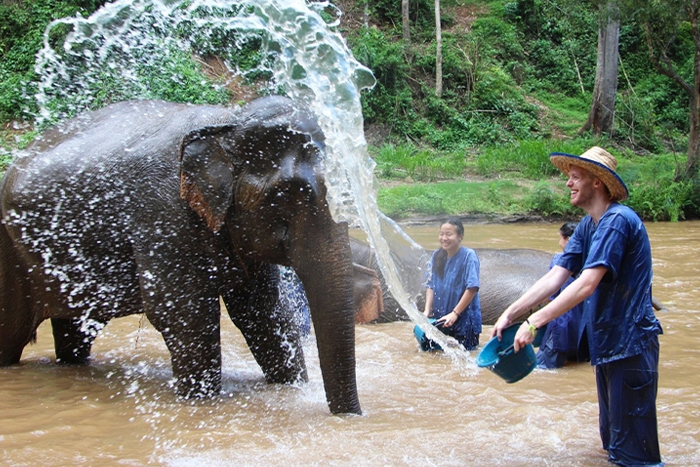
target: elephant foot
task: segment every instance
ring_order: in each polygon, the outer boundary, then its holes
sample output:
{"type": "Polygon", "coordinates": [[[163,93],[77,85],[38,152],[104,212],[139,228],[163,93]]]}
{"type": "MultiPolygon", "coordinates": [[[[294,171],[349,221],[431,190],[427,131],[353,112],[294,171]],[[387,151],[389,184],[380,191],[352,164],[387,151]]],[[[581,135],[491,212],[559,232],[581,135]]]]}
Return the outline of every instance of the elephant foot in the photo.
{"type": "Polygon", "coordinates": [[[84,365],[88,363],[92,344],[102,324],[97,323],[87,329],[83,325],[83,320],[77,319],[62,319],[52,318],[51,320],[55,349],[57,363],[67,365],[84,365]]]}
{"type": "Polygon", "coordinates": [[[354,400],[332,401],[328,401],[331,413],[335,415],[348,414],[362,415],[362,411],[359,402],[359,401],[356,397],[354,400]]]}
{"type": "Polygon", "coordinates": [[[0,367],[10,366],[19,363],[21,356],[23,348],[18,349],[20,350],[10,349],[4,349],[0,350],[0,367]]]}
{"type": "Polygon", "coordinates": [[[207,399],[215,397],[221,393],[222,385],[220,372],[217,372],[213,371],[206,371],[200,375],[189,375],[182,377],[178,377],[176,381],[176,393],[179,398],[187,400],[192,399],[207,399]]]}
{"type": "Polygon", "coordinates": [[[308,375],[305,364],[300,365],[294,365],[287,368],[264,371],[267,384],[276,384],[291,385],[308,382],[308,375]]]}

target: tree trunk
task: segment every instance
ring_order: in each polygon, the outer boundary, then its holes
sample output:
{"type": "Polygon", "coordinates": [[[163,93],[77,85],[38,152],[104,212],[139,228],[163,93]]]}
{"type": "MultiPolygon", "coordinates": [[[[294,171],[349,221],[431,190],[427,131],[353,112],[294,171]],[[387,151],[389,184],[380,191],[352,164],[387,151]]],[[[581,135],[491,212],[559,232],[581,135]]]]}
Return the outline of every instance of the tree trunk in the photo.
{"type": "Polygon", "coordinates": [[[583,127],[579,130],[579,134],[592,130],[595,136],[600,136],[604,134],[612,135],[614,128],[614,113],[617,90],[618,74],[620,21],[616,6],[612,3],[601,3],[596,73],[591,109],[587,120],[583,127]]]}
{"type": "Polygon", "coordinates": [[[405,50],[409,50],[411,43],[410,30],[409,7],[409,0],[402,0],[402,15],[403,37],[403,41],[405,50]]]}
{"type": "Polygon", "coordinates": [[[690,102],[690,131],[688,144],[687,161],[685,169],[685,173],[676,173],[675,178],[676,181],[685,180],[692,180],[698,177],[700,158],[700,28],[699,24],[700,20],[698,8],[694,9],[688,9],[688,15],[690,20],[692,33],[694,40],[695,48],[693,69],[694,73],[692,90],[689,90],[690,102]]]}
{"type": "Polygon", "coordinates": [[[365,0],[363,10],[363,24],[366,30],[369,28],[369,0],[365,0]]]}
{"type": "Polygon", "coordinates": [[[442,41],[441,30],[440,7],[440,0],[435,0],[435,10],[436,32],[436,78],[435,93],[437,97],[441,97],[442,91],[442,41]]]}

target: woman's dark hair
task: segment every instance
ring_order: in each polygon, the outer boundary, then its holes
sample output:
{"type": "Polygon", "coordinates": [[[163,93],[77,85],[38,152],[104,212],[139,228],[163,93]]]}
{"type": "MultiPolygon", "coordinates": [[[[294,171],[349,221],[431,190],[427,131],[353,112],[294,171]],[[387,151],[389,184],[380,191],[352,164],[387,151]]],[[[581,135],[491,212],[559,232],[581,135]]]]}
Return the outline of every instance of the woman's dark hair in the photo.
{"type": "MultiPolygon", "coordinates": [[[[447,253],[444,249],[440,248],[435,255],[433,262],[433,273],[438,275],[440,278],[444,277],[444,272],[447,259],[447,253]]],[[[456,217],[450,217],[440,225],[449,224],[454,226],[458,235],[462,237],[464,233],[464,228],[462,223],[460,219],[456,217]]]]}
{"type": "Polygon", "coordinates": [[[578,224],[577,222],[569,222],[562,225],[559,230],[560,234],[565,238],[569,238],[574,232],[578,224]]]}

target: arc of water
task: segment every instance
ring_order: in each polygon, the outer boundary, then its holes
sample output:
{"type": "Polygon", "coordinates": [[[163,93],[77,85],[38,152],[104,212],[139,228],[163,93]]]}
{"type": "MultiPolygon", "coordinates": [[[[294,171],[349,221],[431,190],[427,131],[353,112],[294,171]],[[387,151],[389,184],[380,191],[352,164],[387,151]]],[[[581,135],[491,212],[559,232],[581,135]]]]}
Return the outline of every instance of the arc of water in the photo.
{"type": "MultiPolygon", "coordinates": [[[[263,55],[271,57],[272,87],[281,88],[293,99],[306,104],[317,116],[328,141],[325,163],[329,202],[335,219],[363,229],[376,253],[380,267],[390,291],[412,320],[419,323],[429,337],[438,342],[453,356],[465,359],[468,354],[454,346],[454,341],[430,326],[407,291],[386,239],[390,233],[419,257],[415,266],[425,268],[427,261],[423,250],[392,221],[380,213],[376,202],[377,182],[373,172],[375,165],[367,152],[360,97],[361,91],[372,87],[375,81],[371,71],[356,60],[336,27],[340,20],[327,24],[319,12],[332,7],[328,2],[307,3],[303,0],[119,0],[106,5],[89,18],[71,18],[54,21],[45,32],[44,47],[38,56],[36,70],[42,77],[36,97],[41,110],[39,118],[52,118],[49,108],[50,94],[56,90],[58,80],[71,81],[76,74],[74,62],[81,62],[88,80],[100,79],[92,67],[120,68],[122,62],[128,65],[118,72],[122,78],[135,83],[135,97],[148,97],[148,91],[139,80],[137,60],[145,59],[139,47],[166,54],[171,46],[190,47],[187,37],[178,37],[178,28],[191,27],[205,35],[218,28],[237,32],[240,42],[253,35],[262,39],[263,55]],[[51,30],[60,24],[70,25],[73,30],[66,38],[59,53],[51,47],[51,30]],[[113,50],[118,50],[119,65],[112,56],[113,50]]],[[[89,105],[91,94],[77,86],[66,91],[74,93],[85,92],[78,105],[89,105]]]]}

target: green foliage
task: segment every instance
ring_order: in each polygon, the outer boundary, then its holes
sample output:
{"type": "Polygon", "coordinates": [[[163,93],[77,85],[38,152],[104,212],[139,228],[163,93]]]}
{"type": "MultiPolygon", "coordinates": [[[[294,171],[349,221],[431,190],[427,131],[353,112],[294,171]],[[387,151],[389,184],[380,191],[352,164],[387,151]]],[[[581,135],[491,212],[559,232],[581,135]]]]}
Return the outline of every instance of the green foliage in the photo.
{"type": "Polygon", "coordinates": [[[373,157],[383,178],[404,178],[409,177],[413,180],[430,182],[445,179],[459,177],[464,172],[465,164],[464,156],[458,153],[451,153],[436,155],[433,151],[419,148],[411,144],[394,145],[389,143],[380,147],[374,152],[373,157]]]}
{"type": "Polygon", "coordinates": [[[685,213],[687,210],[698,211],[698,206],[691,203],[691,197],[693,193],[693,185],[689,182],[683,182],[671,183],[671,179],[664,177],[666,183],[655,186],[647,185],[640,185],[630,188],[630,199],[626,203],[640,215],[643,219],[650,219],[654,221],[671,221],[675,222],[685,218],[685,213]]]}
{"type": "Polygon", "coordinates": [[[563,218],[574,217],[581,214],[581,210],[571,205],[568,193],[564,193],[560,186],[558,190],[550,181],[539,181],[535,185],[525,198],[524,206],[527,208],[528,212],[540,214],[546,216],[554,216],[563,218]]]}
{"type": "Polygon", "coordinates": [[[657,131],[657,119],[654,109],[654,101],[648,94],[640,95],[628,92],[621,92],[617,100],[615,113],[616,127],[616,137],[619,139],[625,139],[631,146],[638,146],[650,150],[661,150],[662,142],[657,131]]]}
{"type": "Polygon", "coordinates": [[[229,101],[229,96],[225,88],[221,87],[217,89],[212,88],[208,79],[203,75],[199,63],[195,62],[190,55],[179,49],[172,50],[167,60],[159,68],[147,67],[138,71],[145,77],[146,88],[150,90],[149,98],[166,100],[176,102],[203,104],[220,104],[229,101]]]}
{"type": "Polygon", "coordinates": [[[596,12],[590,3],[565,0],[552,1],[538,0],[520,0],[508,3],[504,9],[504,19],[516,28],[520,36],[519,45],[528,53],[523,55],[523,60],[532,65],[528,69],[532,74],[527,80],[527,85],[533,89],[553,90],[570,95],[580,91],[581,83],[588,92],[592,91],[595,74],[597,36],[598,28],[596,12]]]}
{"type": "Polygon", "coordinates": [[[403,47],[400,41],[378,29],[361,29],[358,34],[352,36],[349,41],[354,54],[357,59],[372,70],[377,81],[375,88],[363,95],[363,112],[365,119],[368,123],[377,122],[384,122],[392,115],[406,116],[412,112],[412,92],[408,85],[409,67],[403,55],[403,47]]]}
{"type": "Polygon", "coordinates": [[[381,211],[390,217],[399,218],[415,215],[455,215],[467,213],[483,213],[512,214],[516,212],[522,212],[519,205],[524,189],[511,181],[499,180],[500,181],[478,182],[467,184],[460,182],[448,182],[433,184],[415,184],[398,186],[380,190],[378,197],[378,205],[381,211]]]}
{"type": "Polygon", "coordinates": [[[629,154],[623,154],[619,159],[618,172],[628,186],[630,197],[625,203],[633,209],[644,219],[649,219],[655,221],[677,221],[698,213],[700,206],[693,197],[697,195],[694,182],[674,182],[673,177],[678,165],[685,165],[684,157],[679,160],[672,155],[668,154],[651,157],[636,157],[629,154]]]}
{"type": "Polygon", "coordinates": [[[106,0],[82,0],[78,1],[62,0],[31,0],[24,2],[6,2],[0,3],[0,69],[0,120],[22,119],[24,109],[31,109],[34,105],[30,97],[31,93],[26,87],[35,77],[33,70],[35,56],[42,45],[44,29],[51,20],[78,14],[86,16],[95,11],[106,0]]]}
{"type": "Polygon", "coordinates": [[[553,152],[562,152],[572,154],[582,154],[590,145],[587,140],[566,141],[546,140],[526,140],[507,145],[486,147],[476,158],[476,169],[478,174],[484,176],[492,176],[496,174],[509,174],[534,180],[557,175],[558,171],[549,161],[549,154],[553,152]]]}
{"type": "Polygon", "coordinates": [[[473,24],[472,27],[473,34],[484,47],[489,56],[495,59],[506,60],[521,60],[525,55],[520,36],[516,28],[512,25],[504,21],[500,18],[491,16],[479,17],[473,24]]]}
{"type": "MultiPolygon", "coordinates": [[[[383,23],[402,25],[400,0],[361,0],[357,3],[367,3],[373,18],[383,23]]],[[[414,23],[418,23],[424,26],[434,25],[434,3],[430,0],[412,0],[410,4],[410,9],[409,16],[414,23]]]]}
{"type": "MultiPolygon", "coordinates": [[[[81,91],[66,96],[54,97],[48,101],[46,107],[54,114],[69,117],[75,113],[75,109],[82,107],[85,96],[90,96],[89,109],[97,109],[114,102],[136,98],[161,99],[173,102],[186,102],[198,104],[220,104],[229,101],[229,95],[224,87],[213,88],[208,78],[202,73],[200,65],[185,51],[172,48],[163,63],[144,62],[135,67],[134,71],[137,79],[132,81],[123,80],[118,70],[102,69],[95,78],[88,79],[79,84],[81,91]]],[[[45,122],[45,127],[53,122],[45,122]]]]}
{"type": "MultiPolygon", "coordinates": [[[[475,156],[476,164],[466,167],[467,172],[472,169],[485,176],[499,175],[497,180],[435,182],[384,187],[379,191],[378,204],[383,213],[393,217],[404,217],[410,215],[456,215],[468,213],[508,214],[528,213],[559,218],[570,218],[583,215],[582,211],[570,204],[564,176],[559,173],[548,160],[549,152],[560,152],[579,154],[596,142],[586,140],[577,140],[567,144],[553,145],[549,142],[530,141],[507,147],[488,148],[475,156]],[[529,178],[537,182],[530,184],[500,178],[509,174],[520,179],[529,178]],[[494,171],[483,174],[484,160],[488,160],[494,171]]],[[[629,152],[619,153],[615,151],[618,161],[618,172],[628,186],[630,197],[624,202],[646,220],[659,221],[675,221],[696,216],[700,210],[700,181],[678,183],[672,181],[677,165],[684,165],[684,160],[669,154],[641,157],[629,152]]],[[[401,159],[411,159],[415,154],[415,148],[407,146],[391,150],[387,148],[378,155],[377,173],[381,178],[395,177],[399,174],[405,176],[409,162],[401,159]]]]}

